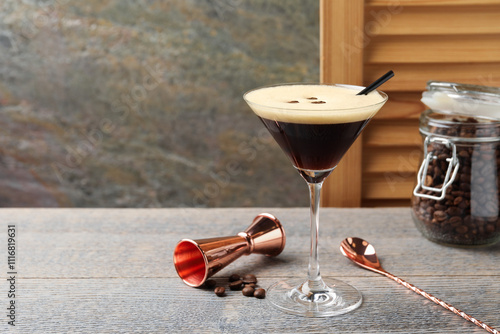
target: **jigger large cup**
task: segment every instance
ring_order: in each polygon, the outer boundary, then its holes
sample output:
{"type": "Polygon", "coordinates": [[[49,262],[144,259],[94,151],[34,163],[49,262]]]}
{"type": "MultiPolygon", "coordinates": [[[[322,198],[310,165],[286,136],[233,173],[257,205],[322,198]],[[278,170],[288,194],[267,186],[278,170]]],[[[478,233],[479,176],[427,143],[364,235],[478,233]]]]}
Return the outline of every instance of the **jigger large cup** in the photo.
{"type": "Polygon", "coordinates": [[[174,264],[179,276],[188,286],[199,287],[210,277],[243,255],[248,255],[252,253],[257,253],[269,256],[275,256],[281,253],[285,246],[286,239],[284,230],[278,219],[272,215],[267,213],[262,213],[255,217],[252,224],[244,231],[239,233],[235,236],[220,237],[194,240],[188,239],[181,240],[176,246],[174,252],[174,264]]]}

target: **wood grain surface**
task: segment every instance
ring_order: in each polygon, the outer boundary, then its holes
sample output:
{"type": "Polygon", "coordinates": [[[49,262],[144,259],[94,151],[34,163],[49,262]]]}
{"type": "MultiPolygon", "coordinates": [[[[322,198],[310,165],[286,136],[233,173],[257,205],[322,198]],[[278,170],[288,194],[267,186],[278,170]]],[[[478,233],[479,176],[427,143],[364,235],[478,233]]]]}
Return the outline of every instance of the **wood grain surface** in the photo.
{"type": "MultiPolygon", "coordinates": [[[[1,230],[0,248],[4,254],[0,256],[1,278],[4,283],[7,276],[6,261],[7,224],[16,224],[17,233],[17,256],[18,272],[16,284],[16,328],[8,326],[4,310],[0,324],[0,332],[15,333],[483,333],[481,329],[384,277],[357,267],[342,256],[338,249],[341,239],[350,236],[361,237],[373,243],[385,269],[495,328],[500,328],[499,302],[500,298],[500,244],[486,248],[468,249],[447,247],[430,242],[421,236],[412,224],[409,208],[349,209],[327,208],[321,210],[320,243],[320,259],[323,278],[340,278],[362,290],[364,300],[362,306],[353,312],[333,318],[304,318],[285,314],[269,306],[266,300],[244,297],[241,292],[229,291],[224,298],[216,297],[211,291],[186,286],[177,276],[172,261],[173,248],[181,238],[202,238],[236,234],[247,227],[258,213],[267,212],[274,214],[282,221],[287,235],[287,244],[282,254],[274,258],[257,255],[244,256],[217,274],[214,278],[223,285],[231,273],[255,273],[262,287],[266,287],[279,278],[306,276],[309,241],[309,213],[307,208],[281,209],[246,208],[242,209],[0,209],[1,230]]],[[[0,308],[7,308],[7,283],[0,285],[0,308]]]]}

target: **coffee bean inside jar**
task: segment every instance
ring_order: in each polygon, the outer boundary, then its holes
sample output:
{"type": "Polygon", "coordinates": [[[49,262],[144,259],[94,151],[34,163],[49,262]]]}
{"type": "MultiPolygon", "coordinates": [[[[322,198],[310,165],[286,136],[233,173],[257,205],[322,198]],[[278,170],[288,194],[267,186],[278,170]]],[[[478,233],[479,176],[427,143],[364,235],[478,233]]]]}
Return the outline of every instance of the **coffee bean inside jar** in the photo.
{"type": "Polygon", "coordinates": [[[420,131],[424,138],[424,159],[412,200],[412,214],[417,227],[429,240],[452,245],[485,245],[492,244],[500,240],[499,200],[500,196],[499,178],[500,172],[500,121],[485,119],[442,114],[428,110],[422,114],[420,121],[420,131]]]}

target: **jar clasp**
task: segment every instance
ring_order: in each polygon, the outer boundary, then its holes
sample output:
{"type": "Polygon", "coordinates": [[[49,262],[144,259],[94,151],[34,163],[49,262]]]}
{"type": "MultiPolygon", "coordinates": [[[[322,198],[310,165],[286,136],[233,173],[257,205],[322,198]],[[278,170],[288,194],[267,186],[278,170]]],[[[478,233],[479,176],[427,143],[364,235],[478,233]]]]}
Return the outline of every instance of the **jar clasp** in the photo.
{"type": "Polygon", "coordinates": [[[444,199],[447,189],[454,181],[459,168],[459,162],[457,158],[456,147],[454,143],[445,138],[441,138],[430,136],[425,138],[424,147],[424,159],[417,175],[417,184],[413,192],[414,196],[436,200],[438,201],[444,199]],[[428,146],[432,143],[437,143],[445,146],[452,151],[452,157],[446,158],[448,165],[445,177],[441,187],[434,187],[426,186],[426,182],[427,173],[430,162],[438,158],[433,152],[428,152],[428,146]],[[430,194],[420,193],[421,189],[435,194],[430,194]]]}

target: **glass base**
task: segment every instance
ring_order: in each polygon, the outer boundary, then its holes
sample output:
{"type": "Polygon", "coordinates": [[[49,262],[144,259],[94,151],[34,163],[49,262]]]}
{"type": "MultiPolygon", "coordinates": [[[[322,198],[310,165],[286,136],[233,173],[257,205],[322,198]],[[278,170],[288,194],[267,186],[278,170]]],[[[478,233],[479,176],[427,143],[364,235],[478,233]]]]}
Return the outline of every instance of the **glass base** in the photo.
{"type": "Polygon", "coordinates": [[[362,295],[356,288],[344,282],[334,279],[328,279],[325,283],[321,282],[322,288],[309,289],[309,281],[301,279],[289,279],[274,283],[268,289],[266,298],[270,304],[285,312],[306,317],[328,317],[343,314],[354,310],[360,306],[362,302],[362,295]]]}

